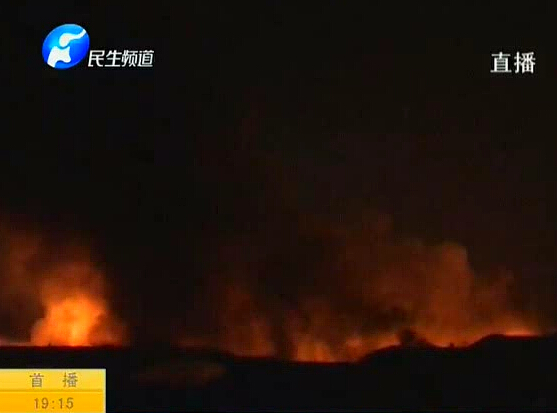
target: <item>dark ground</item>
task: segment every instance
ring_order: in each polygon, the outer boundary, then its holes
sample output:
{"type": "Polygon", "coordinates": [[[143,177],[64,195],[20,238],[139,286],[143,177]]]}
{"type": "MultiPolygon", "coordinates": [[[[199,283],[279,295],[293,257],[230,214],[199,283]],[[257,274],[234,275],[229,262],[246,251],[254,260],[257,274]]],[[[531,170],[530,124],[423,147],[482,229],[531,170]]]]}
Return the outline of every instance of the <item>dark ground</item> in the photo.
{"type": "Polygon", "coordinates": [[[557,411],[557,336],[538,338],[507,338],[492,336],[463,349],[399,348],[380,351],[355,364],[304,364],[265,359],[241,359],[213,352],[185,352],[174,349],[115,349],[3,348],[0,353],[0,368],[107,368],[107,408],[109,412],[208,410],[232,411],[261,410],[398,410],[440,410],[557,411]]]}

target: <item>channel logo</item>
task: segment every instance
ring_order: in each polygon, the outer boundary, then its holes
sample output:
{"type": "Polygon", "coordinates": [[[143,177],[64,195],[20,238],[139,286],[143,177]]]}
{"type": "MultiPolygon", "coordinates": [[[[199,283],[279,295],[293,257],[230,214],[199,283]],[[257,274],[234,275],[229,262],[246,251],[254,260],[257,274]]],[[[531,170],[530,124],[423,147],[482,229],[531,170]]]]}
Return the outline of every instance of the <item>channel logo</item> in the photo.
{"type": "Polygon", "coordinates": [[[106,68],[109,70],[116,68],[152,68],[154,63],[154,50],[149,48],[135,49],[124,48],[120,49],[112,48],[90,49],[90,40],[87,31],[81,26],[74,24],[64,24],[51,31],[46,37],[43,43],[42,52],[43,59],[47,65],[55,69],[64,70],[77,65],[88,55],[87,68],[106,68]]]}
{"type": "Polygon", "coordinates": [[[84,28],[75,24],[65,24],[57,27],[48,34],[43,42],[42,55],[45,62],[52,68],[62,70],[71,68],[80,63],[88,54],[90,43],[89,36],[84,28]]]}

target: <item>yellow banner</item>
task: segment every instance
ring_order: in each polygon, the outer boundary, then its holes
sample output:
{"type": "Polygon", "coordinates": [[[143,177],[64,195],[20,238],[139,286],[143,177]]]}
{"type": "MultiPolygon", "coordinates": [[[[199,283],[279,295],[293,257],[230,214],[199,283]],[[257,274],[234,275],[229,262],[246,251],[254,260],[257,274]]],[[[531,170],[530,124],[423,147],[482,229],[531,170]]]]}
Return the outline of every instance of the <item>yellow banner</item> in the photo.
{"type": "Polygon", "coordinates": [[[46,369],[48,370],[16,369],[12,370],[6,369],[0,369],[0,392],[5,391],[21,390],[38,391],[50,390],[69,391],[90,390],[105,391],[106,374],[106,370],[102,369],[46,369]]]}
{"type": "Polygon", "coordinates": [[[106,370],[102,369],[0,369],[0,413],[63,413],[106,413],[105,403],[106,399],[106,370]]]}
{"type": "Polygon", "coordinates": [[[40,393],[24,391],[22,392],[0,392],[0,411],[3,413],[38,413],[42,412],[55,413],[105,413],[105,396],[103,392],[46,392],[40,393]]]}

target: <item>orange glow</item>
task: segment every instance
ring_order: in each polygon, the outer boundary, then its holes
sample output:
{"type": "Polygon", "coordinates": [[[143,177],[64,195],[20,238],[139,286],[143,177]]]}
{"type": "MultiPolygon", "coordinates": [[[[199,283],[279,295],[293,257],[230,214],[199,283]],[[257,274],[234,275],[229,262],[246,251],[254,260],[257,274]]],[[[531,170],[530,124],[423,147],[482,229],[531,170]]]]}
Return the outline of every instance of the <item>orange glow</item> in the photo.
{"type": "Polygon", "coordinates": [[[0,241],[5,242],[3,266],[0,270],[0,304],[5,312],[15,308],[22,308],[20,312],[12,311],[12,317],[24,325],[31,325],[29,341],[0,338],[0,345],[71,346],[114,345],[123,344],[125,337],[124,328],[111,311],[106,298],[106,281],[102,273],[97,270],[89,258],[86,249],[70,246],[53,255],[38,236],[30,233],[1,233],[0,241]]]}
{"type": "MultiPolygon", "coordinates": [[[[312,283],[302,279],[303,289],[293,283],[288,287],[295,291],[275,291],[266,284],[265,267],[257,268],[253,278],[249,267],[231,261],[232,275],[220,274],[204,301],[210,306],[211,324],[207,323],[208,336],[186,335],[178,338],[185,347],[211,347],[241,356],[274,356],[299,361],[329,362],[357,360],[373,351],[398,344],[407,345],[466,346],[490,334],[527,335],[542,334],[534,317],[520,312],[512,305],[513,277],[506,273],[479,277],[471,268],[464,247],[450,243],[428,246],[415,242],[380,241],[368,234],[351,234],[347,231],[332,231],[333,243],[338,250],[316,258],[316,268],[307,267],[312,283]]],[[[106,279],[83,251],[74,249],[54,256],[44,252],[40,239],[20,235],[10,237],[0,272],[0,307],[11,314],[21,325],[30,326],[29,341],[0,339],[0,345],[73,346],[120,345],[125,343],[125,328],[111,310],[107,297],[106,279]]],[[[273,283],[273,288],[281,288],[280,283],[273,283]]],[[[254,263],[264,261],[249,257],[254,263]]]]}
{"type": "Polygon", "coordinates": [[[73,346],[88,346],[96,344],[118,344],[121,338],[108,334],[101,337],[99,331],[100,324],[108,315],[105,303],[86,295],[80,295],[51,301],[47,306],[45,317],[37,322],[33,328],[31,336],[31,344],[38,346],[54,345],[73,346]]]}
{"type": "MultiPolygon", "coordinates": [[[[409,342],[398,333],[390,332],[376,333],[368,335],[353,333],[344,338],[330,338],[329,341],[321,335],[307,331],[303,333],[292,330],[287,332],[293,349],[289,358],[294,361],[303,362],[336,362],[355,361],[373,352],[384,348],[401,345],[430,345],[440,347],[447,347],[451,346],[462,347],[472,344],[489,335],[498,334],[509,336],[533,336],[542,333],[536,329],[528,326],[518,318],[494,323],[476,327],[471,326],[467,329],[459,330],[455,328],[443,331],[427,325],[415,325],[413,332],[415,336],[412,342],[409,342]]],[[[220,349],[237,355],[261,357],[277,356],[273,342],[267,333],[271,327],[265,324],[261,324],[262,330],[257,329],[249,330],[239,330],[236,337],[222,336],[218,339],[220,349]]],[[[209,346],[214,347],[215,341],[189,338],[182,341],[183,347],[198,347],[209,346]]],[[[337,327],[332,327],[329,337],[335,337],[337,327]]],[[[229,325],[230,330],[235,326],[229,325]]]]}
{"type": "MultiPolygon", "coordinates": [[[[467,346],[489,335],[495,334],[528,336],[541,334],[535,315],[523,313],[513,305],[513,293],[517,292],[512,275],[506,272],[477,275],[469,264],[466,249],[451,242],[428,246],[416,241],[392,241],[388,235],[374,236],[373,227],[368,235],[365,228],[358,228],[354,231],[330,231],[328,242],[337,249],[325,255],[316,256],[315,268],[299,275],[303,289],[274,293],[267,288],[264,270],[257,268],[252,279],[250,272],[240,273],[245,267],[230,260],[231,273],[218,276],[219,285],[206,300],[213,305],[212,311],[219,315],[214,336],[194,339],[199,347],[201,343],[240,355],[273,356],[307,362],[332,362],[357,360],[376,350],[397,345],[467,346]],[[284,302],[281,294],[289,297],[284,302]],[[312,283],[304,279],[307,275],[312,283]]],[[[194,338],[188,337],[182,343],[187,346],[194,338]]],[[[273,283],[273,288],[280,288],[280,283],[273,283]]],[[[323,237],[322,230],[316,237],[323,237]]]]}
{"type": "Polygon", "coordinates": [[[123,340],[123,329],[110,312],[107,302],[103,297],[103,279],[101,275],[93,270],[87,261],[69,263],[58,267],[54,275],[44,280],[41,289],[41,301],[45,309],[44,317],[34,324],[31,334],[31,344],[39,346],[53,345],[70,346],[87,346],[105,344],[121,344],[123,340]]]}

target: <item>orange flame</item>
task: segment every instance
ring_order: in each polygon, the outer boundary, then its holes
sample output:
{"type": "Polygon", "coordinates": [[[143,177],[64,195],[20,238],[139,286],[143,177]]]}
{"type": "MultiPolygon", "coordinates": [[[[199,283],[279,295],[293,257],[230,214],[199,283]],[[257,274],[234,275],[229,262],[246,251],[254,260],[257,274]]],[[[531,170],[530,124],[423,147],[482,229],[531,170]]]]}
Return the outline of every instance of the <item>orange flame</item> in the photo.
{"type": "Polygon", "coordinates": [[[82,249],[68,248],[61,254],[51,254],[36,236],[29,234],[11,234],[7,235],[7,265],[0,277],[0,294],[4,293],[5,303],[12,307],[22,307],[24,314],[12,313],[14,318],[21,317],[20,322],[26,324],[30,322],[25,317],[36,313],[36,309],[42,308],[43,316],[31,322],[30,342],[1,339],[0,345],[71,346],[114,345],[123,344],[125,337],[124,327],[111,311],[105,297],[105,278],[94,266],[82,249]]]}
{"type": "Polygon", "coordinates": [[[118,334],[115,335],[109,332],[105,334],[99,332],[99,326],[108,315],[106,303],[84,294],[58,300],[54,300],[47,305],[45,317],[37,322],[34,326],[31,335],[31,343],[36,346],[56,345],[69,346],[89,346],[97,344],[118,344],[122,341],[118,334]]]}
{"type": "MultiPolygon", "coordinates": [[[[366,235],[365,229],[333,232],[333,240],[324,241],[337,249],[315,257],[316,266],[299,275],[301,287],[296,291],[297,284],[289,284],[289,290],[273,291],[268,287],[280,288],[280,283],[267,283],[266,268],[255,268],[253,278],[249,268],[234,262],[234,257],[226,256],[231,271],[218,275],[219,288],[212,291],[207,299],[219,315],[215,335],[208,337],[195,337],[196,342],[217,347],[236,354],[255,356],[279,356],[294,360],[327,362],[356,360],[375,350],[399,344],[410,345],[462,346],[471,344],[490,334],[521,335],[541,334],[537,322],[516,309],[512,300],[513,278],[508,274],[495,274],[488,277],[478,276],[471,268],[464,247],[450,243],[428,246],[418,242],[396,242],[387,236],[366,235]]],[[[186,346],[195,338],[189,337],[182,343],[186,346]]],[[[249,262],[263,262],[250,256],[249,262]]],[[[295,251],[297,257],[305,252],[295,251]]],[[[316,245],[315,239],[307,244],[316,245]]]]}
{"type": "Polygon", "coordinates": [[[44,281],[41,290],[41,300],[45,310],[45,316],[34,324],[31,334],[31,344],[38,346],[52,345],[73,346],[86,346],[106,344],[121,344],[123,340],[123,328],[115,319],[111,313],[106,301],[102,296],[102,283],[103,279],[100,274],[93,271],[88,262],[74,263],[64,266],[56,276],[44,281]]]}

